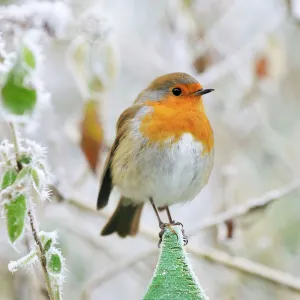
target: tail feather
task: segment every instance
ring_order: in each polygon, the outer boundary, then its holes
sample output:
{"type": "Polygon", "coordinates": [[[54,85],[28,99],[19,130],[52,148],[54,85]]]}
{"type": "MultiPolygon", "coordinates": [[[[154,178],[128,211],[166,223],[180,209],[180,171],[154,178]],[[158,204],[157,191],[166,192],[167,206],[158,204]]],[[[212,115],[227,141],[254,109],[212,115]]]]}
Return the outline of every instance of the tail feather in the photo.
{"type": "Polygon", "coordinates": [[[137,234],[138,231],[140,218],[143,206],[143,204],[135,205],[124,205],[121,197],[117,207],[115,211],[103,229],[101,235],[106,236],[104,235],[109,235],[115,232],[121,237],[125,237],[129,235],[133,236],[137,234]]]}

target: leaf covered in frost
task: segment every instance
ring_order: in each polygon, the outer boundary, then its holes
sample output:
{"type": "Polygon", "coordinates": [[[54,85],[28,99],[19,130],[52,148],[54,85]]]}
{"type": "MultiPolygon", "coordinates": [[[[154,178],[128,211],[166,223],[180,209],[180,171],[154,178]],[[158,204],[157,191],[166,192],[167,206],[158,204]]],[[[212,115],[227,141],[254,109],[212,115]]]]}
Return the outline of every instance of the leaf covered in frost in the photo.
{"type": "Polygon", "coordinates": [[[6,188],[14,183],[17,177],[17,170],[16,172],[15,168],[9,168],[5,173],[2,179],[1,188],[1,189],[5,189],[6,188]]]}
{"type": "Polygon", "coordinates": [[[28,87],[24,86],[23,82],[25,77],[24,74],[20,73],[14,68],[9,74],[1,92],[3,105],[9,112],[18,115],[23,115],[32,112],[36,104],[37,98],[37,94],[36,90],[28,87]]]}
{"type": "Polygon", "coordinates": [[[51,273],[58,274],[61,272],[62,268],[62,263],[61,258],[58,254],[54,253],[52,254],[51,254],[48,260],[48,264],[47,265],[48,269],[51,273]]]}
{"type": "Polygon", "coordinates": [[[31,80],[30,76],[32,71],[36,65],[36,60],[33,52],[27,45],[22,45],[21,54],[17,57],[17,61],[8,74],[6,79],[2,87],[1,93],[2,97],[2,104],[8,112],[17,115],[22,115],[30,113],[34,110],[37,100],[37,92],[35,88],[27,83],[26,82],[31,80]]]}
{"type": "Polygon", "coordinates": [[[6,213],[7,225],[8,235],[11,242],[14,243],[22,234],[24,229],[26,213],[26,199],[24,195],[20,195],[5,205],[6,213]]]}

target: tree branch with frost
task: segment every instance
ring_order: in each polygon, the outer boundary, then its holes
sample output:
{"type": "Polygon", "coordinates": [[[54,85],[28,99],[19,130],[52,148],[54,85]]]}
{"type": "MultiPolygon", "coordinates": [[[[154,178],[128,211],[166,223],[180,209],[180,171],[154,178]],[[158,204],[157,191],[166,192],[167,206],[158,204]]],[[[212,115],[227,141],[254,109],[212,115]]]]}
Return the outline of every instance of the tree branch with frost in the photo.
{"type": "Polygon", "coordinates": [[[2,64],[0,68],[0,86],[1,90],[0,113],[8,123],[12,133],[12,144],[5,140],[0,145],[0,167],[3,175],[0,179],[0,205],[1,215],[6,218],[8,237],[13,247],[23,238],[25,229],[28,222],[35,242],[29,254],[18,260],[9,264],[9,269],[13,272],[20,268],[28,268],[39,259],[42,268],[50,300],[62,300],[62,286],[65,268],[64,259],[60,251],[56,246],[57,240],[57,232],[47,233],[39,231],[38,223],[36,217],[34,199],[45,200],[49,199],[49,191],[48,186],[52,177],[48,169],[45,159],[45,149],[33,141],[20,139],[16,127],[20,124],[27,125],[44,102],[49,98],[38,78],[39,64],[41,60],[37,45],[31,31],[16,42],[16,52],[8,56],[2,51],[2,64]]]}
{"type": "MultiPolygon", "coordinates": [[[[201,247],[196,249],[189,244],[186,248],[187,252],[192,254],[195,257],[201,258],[215,263],[220,264],[237,271],[253,276],[258,277],[262,279],[282,286],[300,293],[300,279],[288,273],[277,270],[252,261],[246,258],[229,255],[228,253],[212,248],[201,247]]],[[[85,212],[95,214],[104,218],[104,219],[108,219],[110,215],[103,211],[97,211],[92,207],[83,203],[86,202],[75,199],[70,199],[63,202],[66,204],[71,205],[85,212]]],[[[156,243],[158,238],[156,234],[145,228],[141,228],[139,233],[147,239],[156,243]]],[[[290,183],[290,189],[286,188],[287,189],[278,189],[282,192],[282,196],[287,194],[293,190],[293,185],[290,183]]],[[[85,235],[85,239],[92,238],[85,235]]],[[[196,235],[199,231],[191,233],[196,235]]],[[[280,197],[272,199],[276,200],[280,198],[280,197]]],[[[187,235],[191,235],[189,231],[187,235]]],[[[101,280],[103,276],[99,276],[101,280]]],[[[60,192],[60,196],[63,197],[63,196],[60,192]]],[[[264,199],[268,199],[266,196],[264,199]]],[[[271,203],[271,199],[268,203],[271,203]]],[[[255,203],[254,208],[257,203],[255,203]]]]}
{"type": "Polygon", "coordinates": [[[272,190],[263,195],[262,196],[248,199],[244,204],[237,205],[232,208],[228,210],[212,216],[204,220],[194,227],[193,229],[189,230],[189,236],[196,235],[200,231],[223,223],[229,220],[244,216],[253,212],[259,209],[263,209],[264,208],[276,200],[278,200],[300,188],[300,179],[297,179],[292,182],[286,185],[281,188],[272,190]]]}
{"type": "Polygon", "coordinates": [[[108,281],[136,264],[154,254],[156,254],[157,250],[156,249],[147,251],[138,255],[128,258],[116,263],[114,266],[105,270],[102,270],[100,274],[97,274],[87,282],[82,292],[81,297],[82,300],[86,300],[90,299],[92,292],[102,284],[108,281]]]}

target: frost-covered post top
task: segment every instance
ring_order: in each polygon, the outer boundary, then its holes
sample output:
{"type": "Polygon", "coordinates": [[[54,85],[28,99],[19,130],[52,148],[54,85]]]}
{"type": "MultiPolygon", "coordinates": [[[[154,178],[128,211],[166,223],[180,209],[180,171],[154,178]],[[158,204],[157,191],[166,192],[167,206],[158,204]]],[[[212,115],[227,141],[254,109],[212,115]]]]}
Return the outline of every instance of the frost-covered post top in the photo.
{"type": "Polygon", "coordinates": [[[171,227],[166,227],[162,242],[162,246],[160,251],[160,255],[152,281],[149,286],[146,294],[143,300],[183,300],[208,300],[203,291],[188,261],[187,255],[183,247],[183,238],[181,230],[181,226],[169,226],[171,227]]]}

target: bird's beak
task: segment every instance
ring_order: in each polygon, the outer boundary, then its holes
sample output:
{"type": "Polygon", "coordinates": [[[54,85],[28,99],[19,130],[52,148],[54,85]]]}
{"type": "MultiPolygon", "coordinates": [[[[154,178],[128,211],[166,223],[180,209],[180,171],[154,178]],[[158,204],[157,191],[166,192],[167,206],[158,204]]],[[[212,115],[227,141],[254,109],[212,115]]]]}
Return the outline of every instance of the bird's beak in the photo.
{"type": "Polygon", "coordinates": [[[207,94],[215,90],[213,89],[203,89],[196,91],[194,94],[194,95],[201,96],[205,94],[207,94]]]}

